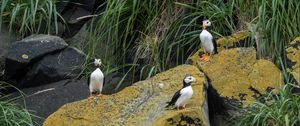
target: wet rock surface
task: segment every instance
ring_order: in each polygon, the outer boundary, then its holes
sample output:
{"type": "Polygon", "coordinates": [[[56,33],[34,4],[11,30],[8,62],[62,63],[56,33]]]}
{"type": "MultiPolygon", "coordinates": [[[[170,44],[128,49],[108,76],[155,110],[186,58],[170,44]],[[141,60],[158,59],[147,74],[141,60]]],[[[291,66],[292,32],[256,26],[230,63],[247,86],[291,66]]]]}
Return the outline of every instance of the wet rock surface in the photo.
{"type": "Polygon", "coordinates": [[[152,125],[162,126],[165,125],[176,125],[176,123],[199,125],[209,125],[208,116],[208,111],[206,99],[205,84],[205,79],[204,74],[195,67],[190,65],[182,65],[159,74],[147,80],[138,82],[130,86],[115,94],[109,95],[104,95],[100,97],[97,97],[91,102],[84,100],[66,104],[57,111],[49,116],[46,120],[43,125],[46,126],[58,125],[62,126],[71,125],[75,126],[84,125],[98,126],[103,125],[145,125],[143,126],[152,125]],[[191,74],[197,78],[197,82],[192,84],[194,94],[192,98],[188,103],[185,109],[181,110],[165,109],[166,102],[170,100],[175,92],[182,87],[182,80],[185,74],[191,74]],[[158,84],[162,84],[165,85],[161,88],[158,84]]]}

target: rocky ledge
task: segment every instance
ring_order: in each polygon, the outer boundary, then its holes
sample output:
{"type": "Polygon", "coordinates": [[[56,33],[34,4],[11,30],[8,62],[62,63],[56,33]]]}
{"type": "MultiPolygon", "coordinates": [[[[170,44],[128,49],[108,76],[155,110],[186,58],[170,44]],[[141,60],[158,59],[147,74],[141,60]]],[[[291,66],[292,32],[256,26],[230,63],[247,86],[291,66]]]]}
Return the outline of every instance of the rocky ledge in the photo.
{"type": "Polygon", "coordinates": [[[288,48],[286,48],[287,57],[288,61],[289,72],[291,73],[298,84],[300,84],[300,37],[295,38],[291,43],[290,41],[288,48]]]}
{"type": "Polygon", "coordinates": [[[57,111],[47,118],[43,125],[48,126],[58,125],[61,126],[78,126],[82,125],[97,126],[103,125],[107,126],[114,125],[141,125],[146,126],[155,125],[159,126],[168,125],[184,124],[205,125],[209,125],[207,101],[206,100],[206,83],[204,74],[197,69],[197,67],[189,65],[182,65],[159,74],[148,80],[138,82],[129,87],[126,88],[118,93],[111,95],[104,95],[99,98],[94,99],[91,103],[87,100],[83,100],[67,104],[63,106],[57,111]],[[194,92],[192,99],[187,103],[186,109],[179,110],[169,109],[165,109],[166,102],[170,100],[175,92],[182,87],[182,80],[186,74],[192,74],[198,81],[192,85],[194,92]]]}

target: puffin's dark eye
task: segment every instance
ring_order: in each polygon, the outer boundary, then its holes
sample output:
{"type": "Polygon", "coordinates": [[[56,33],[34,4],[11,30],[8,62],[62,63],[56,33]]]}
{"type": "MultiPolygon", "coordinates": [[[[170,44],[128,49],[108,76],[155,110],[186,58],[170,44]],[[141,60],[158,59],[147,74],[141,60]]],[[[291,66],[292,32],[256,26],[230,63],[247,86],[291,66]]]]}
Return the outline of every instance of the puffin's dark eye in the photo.
{"type": "Polygon", "coordinates": [[[206,22],[207,25],[209,22],[206,22]]]}

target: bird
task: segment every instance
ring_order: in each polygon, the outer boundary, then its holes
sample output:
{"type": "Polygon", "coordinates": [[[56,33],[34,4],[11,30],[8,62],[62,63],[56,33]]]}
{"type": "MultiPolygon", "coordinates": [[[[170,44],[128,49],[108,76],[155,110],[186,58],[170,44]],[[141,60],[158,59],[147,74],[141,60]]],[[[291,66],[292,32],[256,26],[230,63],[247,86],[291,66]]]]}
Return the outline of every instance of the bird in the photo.
{"type": "Polygon", "coordinates": [[[191,83],[196,81],[196,78],[191,75],[188,74],[184,77],[183,82],[183,87],[174,94],[171,100],[172,101],[167,102],[168,105],[165,107],[167,108],[171,106],[175,107],[178,111],[181,108],[185,108],[186,105],[188,101],[192,96],[193,94],[193,90],[191,84],[191,83]]]}
{"type": "Polygon", "coordinates": [[[210,56],[217,53],[217,47],[216,43],[213,38],[212,34],[207,30],[207,27],[211,26],[211,22],[208,20],[203,20],[202,25],[203,30],[202,31],[199,36],[201,41],[201,45],[204,49],[204,53],[206,54],[203,54],[202,58],[200,58],[201,60],[208,61],[210,60],[210,56]]]}
{"type": "Polygon", "coordinates": [[[95,59],[94,61],[94,65],[96,68],[90,75],[87,80],[87,83],[89,86],[90,95],[88,99],[92,99],[93,97],[93,93],[98,93],[97,96],[101,96],[102,91],[104,83],[104,78],[105,80],[103,72],[100,69],[100,67],[102,63],[101,59],[95,59]]]}

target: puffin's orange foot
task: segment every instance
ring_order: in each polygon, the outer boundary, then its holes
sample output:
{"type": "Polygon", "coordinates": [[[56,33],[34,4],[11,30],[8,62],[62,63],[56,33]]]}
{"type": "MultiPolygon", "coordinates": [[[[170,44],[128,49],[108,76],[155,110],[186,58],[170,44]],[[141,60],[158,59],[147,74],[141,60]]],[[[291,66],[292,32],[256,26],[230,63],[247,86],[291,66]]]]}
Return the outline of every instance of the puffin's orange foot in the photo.
{"type": "Polygon", "coordinates": [[[202,58],[199,59],[206,61],[207,63],[210,59],[210,56],[204,54],[203,56],[202,54],[202,58]]]}
{"type": "Polygon", "coordinates": [[[100,93],[95,96],[99,97],[103,95],[102,94],[100,93]]]}
{"type": "Polygon", "coordinates": [[[88,101],[92,101],[94,97],[92,95],[88,97],[88,101]]]}

